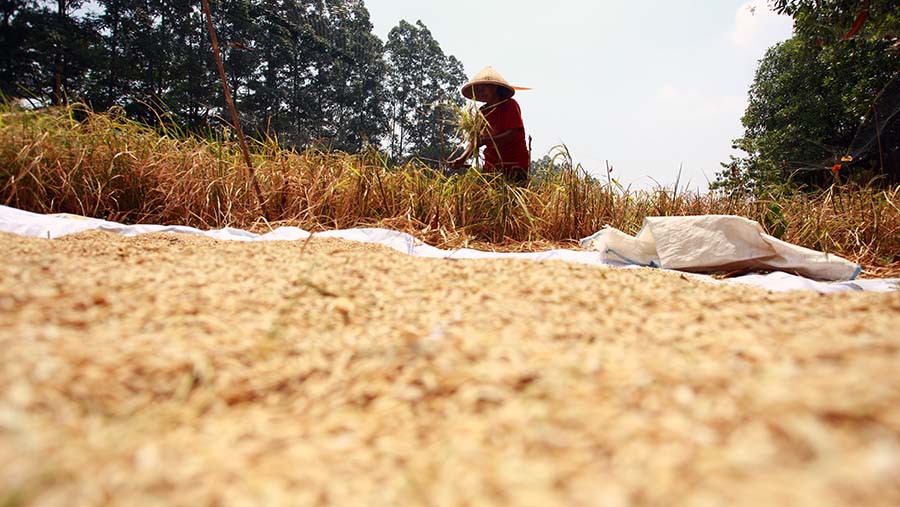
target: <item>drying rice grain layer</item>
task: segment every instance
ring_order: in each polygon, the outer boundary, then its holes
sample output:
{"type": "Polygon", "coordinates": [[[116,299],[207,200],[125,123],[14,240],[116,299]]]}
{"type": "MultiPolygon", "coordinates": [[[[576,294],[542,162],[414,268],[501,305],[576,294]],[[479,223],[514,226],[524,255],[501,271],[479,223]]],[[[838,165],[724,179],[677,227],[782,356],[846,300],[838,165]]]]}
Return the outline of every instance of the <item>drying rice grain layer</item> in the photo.
{"type": "Polygon", "coordinates": [[[770,293],[756,288],[706,284],[671,272],[509,260],[450,261],[407,257],[383,247],[324,239],[301,242],[238,243],[175,235],[121,236],[92,232],[51,241],[0,234],[4,260],[0,268],[0,504],[48,506],[127,505],[577,506],[710,505],[900,505],[900,293],[823,295],[806,292],[770,293]]]}

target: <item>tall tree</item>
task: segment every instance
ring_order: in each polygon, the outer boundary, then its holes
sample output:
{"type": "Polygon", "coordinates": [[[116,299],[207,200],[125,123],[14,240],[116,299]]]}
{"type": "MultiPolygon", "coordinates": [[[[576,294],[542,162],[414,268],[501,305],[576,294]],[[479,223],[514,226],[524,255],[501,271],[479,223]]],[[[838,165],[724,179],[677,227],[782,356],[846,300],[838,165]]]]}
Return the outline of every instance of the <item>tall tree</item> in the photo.
{"type": "MultiPolygon", "coordinates": [[[[256,21],[251,28],[253,32],[248,35],[249,41],[244,43],[258,56],[259,63],[253,78],[248,84],[249,92],[246,99],[247,111],[250,117],[247,130],[259,134],[277,135],[287,142],[295,140],[296,136],[291,134],[294,126],[293,118],[288,112],[291,83],[289,70],[301,28],[287,20],[287,7],[284,0],[260,0],[254,7],[254,16],[256,21]]],[[[290,2],[296,8],[297,3],[290,2]]]]}
{"type": "Polygon", "coordinates": [[[251,85],[260,63],[258,55],[254,50],[253,43],[250,38],[254,33],[256,3],[249,0],[226,0],[219,2],[220,6],[215,12],[216,16],[216,31],[221,42],[220,46],[223,54],[224,66],[234,100],[240,110],[244,111],[244,102],[252,92],[251,85]]]}
{"type": "Polygon", "coordinates": [[[257,7],[260,21],[254,32],[253,50],[262,56],[253,80],[247,85],[250,95],[247,99],[255,111],[253,125],[255,130],[278,134],[285,144],[299,146],[318,144],[345,151],[358,151],[366,142],[377,143],[384,132],[383,97],[384,64],[381,42],[373,34],[368,12],[360,0],[321,0],[302,2],[295,0],[262,0],[257,7]]]}
{"type": "Polygon", "coordinates": [[[27,94],[54,103],[64,102],[69,96],[80,96],[84,76],[87,71],[93,42],[96,36],[90,18],[74,15],[83,2],[79,0],[66,0],[16,1],[4,1],[0,6],[3,17],[0,27],[0,37],[4,56],[0,58],[0,66],[4,72],[0,80],[4,94],[17,95],[27,94]]]}
{"type": "Polygon", "coordinates": [[[882,175],[889,181],[898,179],[900,139],[896,135],[900,106],[897,101],[900,84],[897,79],[900,68],[900,53],[889,49],[890,41],[859,39],[818,48],[799,37],[794,37],[769,49],[759,66],[750,89],[748,107],[742,119],[745,130],[744,136],[735,141],[736,146],[748,153],[747,157],[734,158],[719,175],[712,187],[738,188],[761,192],[770,185],[780,185],[790,180],[796,183],[820,186],[833,180],[832,168],[847,174],[852,170],[855,175],[882,175]],[[886,94],[895,97],[886,103],[879,102],[886,94]]]}
{"type": "Polygon", "coordinates": [[[150,121],[152,117],[144,104],[153,103],[162,85],[161,66],[170,59],[163,51],[167,47],[159,42],[163,39],[158,32],[157,19],[160,15],[161,5],[154,0],[107,0],[98,18],[100,29],[105,33],[99,50],[100,56],[91,72],[89,97],[93,108],[102,110],[114,106],[122,106],[131,116],[150,121]]]}
{"type": "Polygon", "coordinates": [[[458,89],[466,82],[462,65],[454,56],[445,55],[427,27],[420,20],[414,25],[402,20],[398,25],[390,31],[386,45],[388,101],[387,105],[390,133],[389,151],[392,159],[399,160],[411,157],[419,157],[427,161],[442,160],[446,148],[455,142],[453,129],[446,127],[444,119],[450,116],[445,106],[460,106],[463,102],[458,89]]]}
{"type": "Polygon", "coordinates": [[[80,101],[83,97],[85,76],[95,61],[95,48],[99,41],[100,35],[97,31],[93,16],[75,13],[85,5],[85,0],[56,0],[56,25],[53,40],[55,45],[54,58],[54,92],[53,100],[58,103],[67,99],[68,93],[80,101]]]}
{"type": "Polygon", "coordinates": [[[161,101],[177,118],[177,122],[190,128],[204,127],[214,116],[227,117],[219,83],[205,21],[198,2],[185,2],[181,0],[166,0],[160,23],[159,40],[167,59],[161,67],[161,76],[164,84],[159,91],[161,101]]]}
{"type": "Polygon", "coordinates": [[[28,46],[27,41],[29,32],[34,26],[29,26],[32,10],[28,6],[25,0],[2,0],[0,4],[0,54],[0,93],[7,97],[17,96],[21,94],[19,87],[21,78],[27,74],[29,66],[27,54],[28,46]]]}
{"type": "Polygon", "coordinates": [[[385,71],[381,41],[373,34],[368,12],[361,0],[327,0],[319,4],[320,10],[312,15],[311,20],[315,33],[318,63],[311,81],[313,98],[320,118],[316,138],[336,149],[348,151],[357,151],[366,143],[377,144],[385,126],[382,103],[385,71]]]}
{"type": "Polygon", "coordinates": [[[130,116],[150,122],[160,113],[169,114],[181,125],[191,128],[204,126],[207,120],[222,111],[221,101],[216,101],[216,75],[205,24],[198,3],[178,0],[108,0],[100,18],[108,37],[104,38],[104,53],[108,63],[99,65],[97,81],[100,85],[95,105],[104,108],[114,104],[124,107],[130,116]]]}

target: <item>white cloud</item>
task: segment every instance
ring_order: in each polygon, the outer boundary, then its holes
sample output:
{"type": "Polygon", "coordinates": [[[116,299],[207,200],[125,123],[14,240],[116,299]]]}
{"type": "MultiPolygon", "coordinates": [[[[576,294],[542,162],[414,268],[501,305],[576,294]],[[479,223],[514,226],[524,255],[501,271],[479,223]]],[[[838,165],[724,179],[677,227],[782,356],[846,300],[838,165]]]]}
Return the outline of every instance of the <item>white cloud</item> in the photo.
{"type": "Polygon", "coordinates": [[[775,14],[768,6],[766,0],[750,0],[739,7],[736,12],[734,29],[730,34],[730,39],[733,44],[744,49],[763,49],[790,37],[793,24],[793,20],[788,16],[775,14]]]}

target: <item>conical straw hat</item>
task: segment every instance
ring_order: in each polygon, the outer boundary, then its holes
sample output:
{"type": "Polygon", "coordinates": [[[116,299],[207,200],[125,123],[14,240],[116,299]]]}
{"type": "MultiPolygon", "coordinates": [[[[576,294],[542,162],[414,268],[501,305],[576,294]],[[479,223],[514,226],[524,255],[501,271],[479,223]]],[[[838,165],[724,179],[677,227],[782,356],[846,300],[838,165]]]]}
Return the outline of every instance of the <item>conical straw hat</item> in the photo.
{"type": "Polygon", "coordinates": [[[474,101],[473,86],[480,84],[491,84],[501,86],[511,91],[511,96],[518,90],[529,90],[530,88],[515,86],[510,85],[493,67],[487,66],[479,72],[467,83],[461,89],[462,96],[474,101]]]}

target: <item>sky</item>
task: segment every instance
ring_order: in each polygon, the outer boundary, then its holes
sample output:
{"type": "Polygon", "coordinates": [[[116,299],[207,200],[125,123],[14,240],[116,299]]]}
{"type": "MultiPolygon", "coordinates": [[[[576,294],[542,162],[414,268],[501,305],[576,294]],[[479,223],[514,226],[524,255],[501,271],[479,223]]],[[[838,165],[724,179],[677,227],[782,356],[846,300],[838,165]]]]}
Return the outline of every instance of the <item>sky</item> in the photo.
{"type": "Polygon", "coordinates": [[[606,178],[606,161],[613,167],[612,177],[635,190],[674,185],[681,166],[680,187],[703,192],[729,156],[743,153],[732,148],[732,140],[743,135],[740,119],[746,107],[748,91],[756,69],[767,48],[791,36],[792,20],[769,11],[765,0],[557,0],[549,2],[545,0],[364,0],[376,33],[383,41],[400,20],[424,22],[445,53],[459,58],[469,79],[486,65],[493,66],[510,84],[534,88],[516,93],[527,133],[533,137],[533,158],[538,159],[560,143],[566,144],[574,161],[593,174],[606,178]]]}

